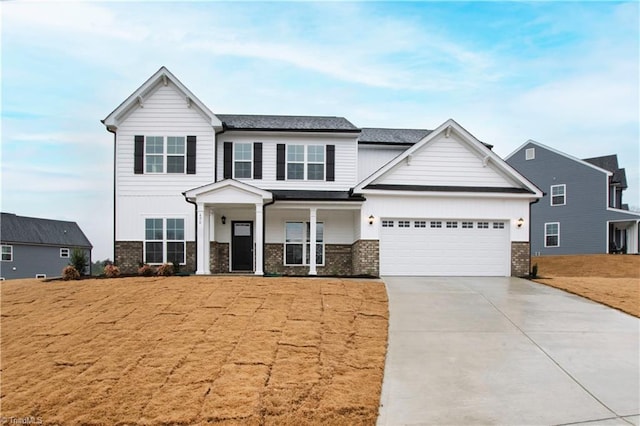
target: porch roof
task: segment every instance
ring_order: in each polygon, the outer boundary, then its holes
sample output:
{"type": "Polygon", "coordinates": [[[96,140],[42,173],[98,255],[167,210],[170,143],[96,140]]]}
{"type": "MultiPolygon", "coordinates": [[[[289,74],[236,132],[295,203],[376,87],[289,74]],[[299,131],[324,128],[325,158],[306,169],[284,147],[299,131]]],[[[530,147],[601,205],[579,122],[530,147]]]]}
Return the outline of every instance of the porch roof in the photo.
{"type": "Polygon", "coordinates": [[[276,201],[347,201],[360,202],[365,201],[365,198],[361,196],[351,194],[350,191],[323,191],[301,190],[272,190],[272,192],[276,201]]]}

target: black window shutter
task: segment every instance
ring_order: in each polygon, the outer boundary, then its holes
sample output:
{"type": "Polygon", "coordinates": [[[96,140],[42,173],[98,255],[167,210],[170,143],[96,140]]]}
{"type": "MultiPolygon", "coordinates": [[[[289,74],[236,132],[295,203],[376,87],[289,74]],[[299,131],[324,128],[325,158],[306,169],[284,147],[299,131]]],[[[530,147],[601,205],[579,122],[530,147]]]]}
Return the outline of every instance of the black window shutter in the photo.
{"type": "Polygon", "coordinates": [[[262,142],[255,142],[253,145],[253,162],[254,160],[253,169],[253,179],[262,179],[262,142]]]}
{"type": "Polygon", "coordinates": [[[326,145],[326,181],[335,181],[335,145],[326,145]]]}
{"type": "Polygon", "coordinates": [[[143,174],[144,164],[144,136],[140,135],[136,135],[134,138],[134,174],[143,174]]]}
{"type": "Polygon", "coordinates": [[[224,146],[223,169],[223,179],[228,179],[232,178],[232,172],[233,142],[224,142],[224,146]]]}
{"type": "Polygon", "coordinates": [[[276,180],[285,180],[285,172],[286,164],[285,160],[286,152],[286,144],[277,144],[277,163],[276,180]]]}
{"type": "Polygon", "coordinates": [[[187,174],[196,174],[196,140],[197,140],[196,136],[187,136],[187,155],[186,160],[187,174]]]}

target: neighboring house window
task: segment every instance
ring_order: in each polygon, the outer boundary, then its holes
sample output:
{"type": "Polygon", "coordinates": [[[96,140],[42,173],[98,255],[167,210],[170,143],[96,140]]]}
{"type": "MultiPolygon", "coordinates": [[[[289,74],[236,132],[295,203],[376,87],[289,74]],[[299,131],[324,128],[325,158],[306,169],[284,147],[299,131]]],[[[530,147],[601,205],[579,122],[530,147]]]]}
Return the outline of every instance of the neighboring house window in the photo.
{"type": "Polygon", "coordinates": [[[551,185],[551,205],[553,206],[566,205],[566,187],[565,183],[560,185],[551,185]]]}
{"type": "Polygon", "coordinates": [[[13,261],[13,246],[9,245],[2,245],[1,248],[1,260],[9,262],[13,261]]]}
{"type": "MultiPolygon", "coordinates": [[[[285,227],[285,265],[308,265],[310,253],[310,222],[286,222],[285,227]]],[[[324,225],[321,221],[316,224],[316,264],[321,266],[324,262],[324,225]]]]}
{"type": "Polygon", "coordinates": [[[69,258],[70,256],[70,249],[68,248],[60,248],[60,257],[63,258],[69,258]]]}
{"type": "Polygon", "coordinates": [[[287,145],[287,179],[294,180],[325,180],[325,147],[322,145],[287,145]]]}
{"type": "Polygon", "coordinates": [[[167,137],[166,150],[163,136],[146,136],[145,141],[145,169],[146,173],[163,173],[165,170],[165,160],[166,162],[166,173],[180,174],[184,174],[185,170],[185,137],[181,136],[171,136],[167,137]]]}
{"type": "Polygon", "coordinates": [[[560,232],[559,230],[560,226],[558,222],[554,222],[552,223],[545,223],[545,247],[559,247],[559,240],[560,232]]]}
{"type": "Polygon", "coordinates": [[[144,245],[145,251],[145,263],[153,264],[168,263],[172,263],[176,262],[180,264],[185,264],[185,247],[184,224],[184,219],[178,218],[147,218],[145,221],[145,241],[144,245]]]}
{"type": "Polygon", "coordinates": [[[525,159],[527,160],[531,160],[535,159],[535,148],[527,148],[525,152],[525,159]]]}
{"type": "Polygon", "coordinates": [[[253,144],[249,143],[236,143],[233,145],[234,169],[234,178],[241,179],[248,179],[252,178],[252,160],[253,144]]]}

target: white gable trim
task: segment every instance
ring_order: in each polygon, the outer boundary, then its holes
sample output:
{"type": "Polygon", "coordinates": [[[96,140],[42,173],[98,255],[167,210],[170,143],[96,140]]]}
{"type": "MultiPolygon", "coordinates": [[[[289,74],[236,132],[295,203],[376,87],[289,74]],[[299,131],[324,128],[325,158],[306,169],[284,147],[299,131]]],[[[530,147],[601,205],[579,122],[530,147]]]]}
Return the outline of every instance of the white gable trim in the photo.
{"type": "Polygon", "coordinates": [[[612,176],[614,174],[607,170],[601,168],[583,160],[577,158],[551,147],[545,145],[534,140],[530,139],[523,144],[507,156],[504,161],[506,161],[518,152],[522,150],[526,146],[530,144],[534,145],[547,150],[564,157],[596,170],[604,173],[608,176],[612,176]]]}
{"type": "Polygon", "coordinates": [[[250,196],[262,198],[263,202],[269,202],[273,200],[273,195],[271,192],[263,190],[251,185],[231,179],[227,179],[225,180],[209,184],[186,191],[182,194],[190,201],[197,201],[197,198],[205,195],[210,194],[226,189],[231,189],[250,196]]]}
{"type": "Polygon", "coordinates": [[[161,85],[165,86],[171,83],[181,92],[185,99],[185,106],[197,108],[205,118],[209,120],[212,127],[218,130],[222,130],[222,123],[208,107],[203,103],[172,74],[167,68],[163,66],[135,91],[101,122],[110,130],[116,130],[121,122],[128,116],[130,112],[136,108],[143,108],[145,100],[161,85]]]}
{"type": "Polygon", "coordinates": [[[485,163],[491,162],[500,172],[520,186],[532,192],[536,198],[542,197],[542,191],[514,169],[503,161],[499,156],[489,149],[481,142],[465,129],[452,119],[449,119],[421,140],[390,161],[367,178],[358,184],[354,189],[354,193],[362,193],[365,187],[384,175],[390,171],[396,166],[403,161],[409,162],[414,153],[437,138],[444,133],[445,137],[449,137],[451,132],[455,132],[469,148],[476,152],[485,163]]]}

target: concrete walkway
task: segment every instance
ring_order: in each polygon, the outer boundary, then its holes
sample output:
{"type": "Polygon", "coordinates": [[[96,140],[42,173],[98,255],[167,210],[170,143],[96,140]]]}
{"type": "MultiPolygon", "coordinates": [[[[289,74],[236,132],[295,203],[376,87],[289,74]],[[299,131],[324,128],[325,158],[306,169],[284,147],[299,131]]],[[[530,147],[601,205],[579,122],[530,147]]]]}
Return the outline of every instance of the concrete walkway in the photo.
{"type": "Polygon", "coordinates": [[[378,425],[562,425],[573,424],[626,425],[640,423],[639,319],[568,293],[517,278],[481,278],[385,277],[389,298],[390,319],[389,342],[378,425]]]}

